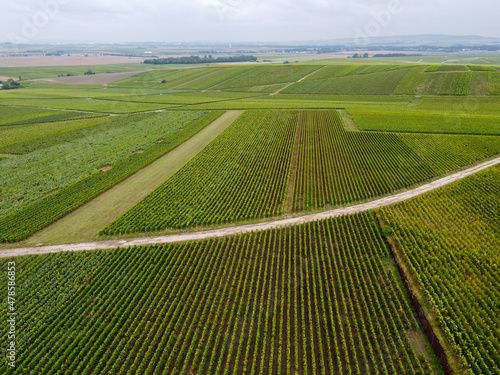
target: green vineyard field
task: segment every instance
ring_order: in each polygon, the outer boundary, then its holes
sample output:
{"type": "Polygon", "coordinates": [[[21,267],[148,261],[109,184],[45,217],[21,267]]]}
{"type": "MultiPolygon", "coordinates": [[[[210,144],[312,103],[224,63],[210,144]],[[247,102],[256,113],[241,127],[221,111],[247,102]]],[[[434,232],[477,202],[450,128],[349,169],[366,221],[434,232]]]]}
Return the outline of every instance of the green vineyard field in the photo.
{"type": "Polygon", "coordinates": [[[440,326],[455,350],[463,368],[474,374],[500,374],[500,317],[498,313],[500,294],[500,241],[500,167],[496,166],[449,186],[401,204],[380,210],[378,215],[392,230],[400,256],[437,315],[440,326]]]}
{"type": "Polygon", "coordinates": [[[109,226],[102,230],[102,234],[111,234],[159,231],[168,228],[183,228],[200,225],[210,225],[280,215],[284,213],[305,211],[359,201],[383,195],[407,187],[496,154],[500,151],[500,139],[496,137],[471,137],[467,136],[400,134],[346,131],[338,111],[247,111],[217,139],[163,185],[109,226]],[[297,152],[296,161],[293,156],[294,148],[297,152]],[[290,180],[295,170],[295,181],[290,180]]]}
{"type": "MultiPolygon", "coordinates": [[[[282,229],[182,244],[52,255],[18,258],[20,299],[31,297],[19,322],[20,346],[18,363],[20,373],[101,374],[177,374],[186,373],[209,374],[294,374],[423,374],[440,373],[439,367],[434,369],[436,360],[430,351],[396,270],[388,248],[381,236],[373,214],[364,214],[282,229]]],[[[6,305],[2,303],[0,313],[5,313],[6,305]]]]}
{"type": "MultiPolygon", "coordinates": [[[[73,182],[62,187],[53,194],[39,194],[40,187],[33,183],[33,177],[20,174],[13,174],[20,182],[22,177],[28,177],[24,185],[5,185],[13,190],[11,202],[2,202],[4,210],[4,216],[0,218],[0,242],[15,242],[24,239],[54,222],[115,185],[134,173],[143,168],[191,137],[220,116],[222,112],[214,111],[204,115],[202,112],[175,113],[170,119],[168,114],[156,114],[157,126],[161,133],[150,132],[146,137],[140,122],[128,124],[125,129],[117,129],[128,133],[128,137],[117,137],[114,146],[106,136],[106,132],[98,134],[103,139],[108,139],[103,144],[105,152],[100,157],[113,157],[116,161],[108,171],[95,170],[95,166],[89,175],[80,176],[73,182]],[[32,193],[41,195],[38,200],[35,195],[29,198],[35,201],[22,207],[16,207],[23,202],[16,201],[15,196],[29,188],[34,189],[32,193]],[[150,144],[139,152],[136,142],[143,142],[148,139],[150,144]],[[126,151],[117,159],[117,149],[119,145],[126,151]],[[143,139],[138,138],[138,134],[142,134],[143,139]],[[159,133],[166,138],[158,138],[159,133]]],[[[46,184],[58,183],[50,173],[40,174],[39,169],[33,168],[33,176],[39,180],[45,177],[51,178],[46,184]]],[[[2,173],[6,173],[10,163],[22,163],[21,156],[2,161],[2,173]]],[[[88,148],[87,143],[79,141],[85,146],[80,150],[85,150],[95,157],[95,149],[88,148]]],[[[60,168],[73,166],[63,160],[60,168]]],[[[55,168],[48,161],[46,167],[51,169],[55,168]]],[[[151,118],[147,116],[146,120],[151,127],[151,118]]],[[[75,145],[69,144],[70,148],[75,149],[75,145]]],[[[55,152],[50,147],[47,152],[55,152]]],[[[26,158],[34,158],[31,153],[26,158]]],[[[12,177],[3,183],[11,181],[12,177]]],[[[102,165],[98,160],[97,166],[102,165]]],[[[62,145],[67,149],[68,145],[62,145]]],[[[44,167],[42,162],[40,168],[44,167]]]]}

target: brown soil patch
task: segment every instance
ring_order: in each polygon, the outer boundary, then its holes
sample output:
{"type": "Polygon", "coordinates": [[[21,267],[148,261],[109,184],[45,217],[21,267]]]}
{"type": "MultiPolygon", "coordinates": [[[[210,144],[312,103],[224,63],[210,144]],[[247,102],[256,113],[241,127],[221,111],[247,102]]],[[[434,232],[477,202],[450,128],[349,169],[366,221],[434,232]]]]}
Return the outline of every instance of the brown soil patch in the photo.
{"type": "Polygon", "coordinates": [[[416,331],[412,330],[407,332],[409,340],[414,351],[417,356],[424,355],[425,355],[428,361],[432,360],[429,356],[427,349],[427,339],[422,331],[416,331]]]}
{"type": "Polygon", "coordinates": [[[0,81],[3,81],[4,82],[10,79],[18,80],[17,79],[16,77],[9,77],[0,75],[0,81]]]}
{"type": "Polygon", "coordinates": [[[140,149],[138,150],[137,150],[133,153],[136,154],[140,154],[144,153],[144,149],[140,149]]]}
{"type": "Polygon", "coordinates": [[[53,190],[49,192],[44,195],[46,198],[46,196],[50,196],[55,194],[59,192],[62,189],[57,189],[53,190]]]}
{"type": "Polygon", "coordinates": [[[112,166],[110,165],[106,165],[99,167],[98,170],[105,172],[106,172],[112,169],[112,166]]]}
{"type": "Polygon", "coordinates": [[[108,84],[132,76],[140,72],[128,72],[126,73],[120,73],[102,74],[94,75],[74,76],[64,77],[50,78],[38,79],[44,81],[55,83],[73,85],[86,85],[84,84],[93,85],[108,84]]]}
{"type": "Polygon", "coordinates": [[[155,142],[159,144],[163,142],[164,142],[164,138],[162,138],[158,140],[155,142]]]}
{"type": "Polygon", "coordinates": [[[13,67],[24,66],[28,67],[45,66],[68,66],[91,65],[123,64],[128,63],[139,63],[143,62],[145,58],[120,56],[110,56],[90,55],[86,57],[78,55],[73,55],[69,56],[29,56],[7,57],[0,57],[0,65],[6,67],[13,67]]]}

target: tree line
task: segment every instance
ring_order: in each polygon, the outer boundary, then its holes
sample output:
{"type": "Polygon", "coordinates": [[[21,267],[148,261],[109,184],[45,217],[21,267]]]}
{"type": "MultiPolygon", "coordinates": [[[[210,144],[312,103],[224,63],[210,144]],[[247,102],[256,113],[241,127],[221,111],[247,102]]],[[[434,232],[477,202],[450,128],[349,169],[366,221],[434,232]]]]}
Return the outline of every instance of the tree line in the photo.
{"type": "Polygon", "coordinates": [[[253,62],[258,61],[256,57],[249,55],[234,56],[220,57],[215,58],[210,55],[209,56],[199,57],[201,56],[178,57],[161,58],[153,59],[148,59],[143,62],[146,64],[194,64],[217,63],[240,62],[253,62]]]}

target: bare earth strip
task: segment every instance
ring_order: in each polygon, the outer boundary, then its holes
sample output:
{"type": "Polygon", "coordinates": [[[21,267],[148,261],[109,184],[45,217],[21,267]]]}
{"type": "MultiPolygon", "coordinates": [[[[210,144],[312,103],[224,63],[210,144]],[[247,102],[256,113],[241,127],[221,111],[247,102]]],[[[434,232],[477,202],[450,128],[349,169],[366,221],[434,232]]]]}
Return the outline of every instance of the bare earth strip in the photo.
{"type": "Polygon", "coordinates": [[[304,80],[313,74],[326,67],[321,67],[303,77],[298,80],[294,82],[291,82],[279,89],[275,92],[270,94],[270,96],[278,95],[279,94],[286,89],[292,85],[296,83],[302,82],[304,80]]]}
{"type": "Polygon", "coordinates": [[[301,224],[308,222],[357,213],[390,205],[407,200],[457,181],[500,163],[500,157],[495,158],[465,170],[464,170],[408,191],[350,207],[340,208],[320,213],[263,223],[239,226],[208,231],[165,236],[118,240],[76,244],[68,245],[61,245],[32,248],[24,248],[4,250],[0,254],[0,258],[29,255],[32,254],[42,254],[55,253],[63,251],[78,251],[104,249],[113,249],[119,247],[123,247],[159,244],[198,240],[215,237],[222,237],[237,234],[301,224]]]}
{"type": "Polygon", "coordinates": [[[60,220],[29,238],[26,243],[31,246],[46,243],[79,242],[91,238],[96,238],[100,230],[113,222],[158,187],[196,155],[200,151],[213,140],[235,120],[244,111],[228,111],[198,133],[182,144],[167,154],[114,187],[60,220]]]}

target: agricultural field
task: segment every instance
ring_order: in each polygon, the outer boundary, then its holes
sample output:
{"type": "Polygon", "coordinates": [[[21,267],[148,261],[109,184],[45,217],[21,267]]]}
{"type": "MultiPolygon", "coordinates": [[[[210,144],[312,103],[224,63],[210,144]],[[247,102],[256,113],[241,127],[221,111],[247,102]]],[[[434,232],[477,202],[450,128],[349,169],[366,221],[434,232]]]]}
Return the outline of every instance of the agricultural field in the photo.
{"type": "Polygon", "coordinates": [[[276,216],[283,213],[283,206],[288,185],[292,156],[297,130],[298,112],[264,111],[247,111],[214,141],[164,184],[104,231],[104,233],[126,233],[140,231],[156,231],[167,227],[182,228],[193,225],[218,223],[256,217],[276,216]]]}
{"type": "MultiPolygon", "coordinates": [[[[500,118],[495,114],[484,113],[476,114],[474,112],[468,113],[461,110],[444,112],[433,110],[424,110],[419,109],[427,104],[420,100],[415,108],[399,109],[395,110],[381,109],[355,108],[349,110],[348,112],[361,130],[370,131],[377,131],[417,133],[467,134],[484,135],[500,135],[500,118]]],[[[454,104],[460,106],[459,101],[454,104]]],[[[470,102],[469,106],[474,105],[470,102]]]]}
{"type": "MultiPolygon", "coordinates": [[[[20,298],[29,301],[19,322],[20,339],[19,370],[23,373],[101,374],[186,373],[210,374],[217,373],[267,373],[342,374],[359,373],[440,374],[441,370],[425,339],[373,215],[365,214],[282,229],[181,244],[78,253],[66,253],[17,259],[20,298]]],[[[2,338],[6,328],[2,326],[2,338]]]]}
{"type": "Polygon", "coordinates": [[[456,353],[462,369],[474,374],[500,374],[500,330],[498,308],[500,276],[498,266],[500,259],[500,211],[500,167],[496,166],[436,191],[404,203],[382,209],[377,214],[385,225],[392,228],[392,235],[398,255],[405,264],[423,295],[452,348],[456,353]]]}
{"type": "MultiPolygon", "coordinates": [[[[34,67],[0,68],[0,75],[23,73],[20,89],[0,90],[0,269],[15,260],[17,296],[17,370],[1,369],[6,374],[449,374],[500,374],[500,338],[497,302],[500,296],[498,268],[500,167],[496,166],[467,178],[463,176],[497,163],[500,150],[500,71],[498,58],[465,55],[446,61],[443,56],[415,56],[288,63],[215,64],[207,66],[150,66],[128,63],[121,72],[142,71],[126,78],[101,84],[41,81],[82,67],[34,67]],[[401,201],[431,188],[433,192],[401,201]],[[460,177],[459,182],[435,189],[460,177]]],[[[0,324],[0,352],[5,356],[7,324],[0,324]]],[[[0,271],[0,294],[7,297],[8,273],[0,271]]],[[[317,54],[288,54],[289,61],[312,59],[317,54]]],[[[119,66],[102,66],[95,73],[120,73],[119,66]]],[[[8,303],[0,303],[0,315],[6,317],[8,303]]]]}
{"type": "Polygon", "coordinates": [[[234,123],[218,138],[164,184],[115,222],[103,230],[102,234],[115,234],[137,232],[153,232],[169,228],[184,228],[193,226],[220,224],[237,221],[262,218],[361,201],[405,188],[460,167],[500,153],[500,139],[496,137],[483,137],[432,135],[417,135],[357,132],[346,131],[338,111],[253,111],[249,110],[234,123]]]}
{"type": "Polygon", "coordinates": [[[18,241],[36,232],[95,197],[171,150],[209,124],[222,113],[215,111],[209,114],[194,112],[153,113],[134,115],[125,122],[119,117],[107,117],[108,124],[101,124],[100,132],[91,132],[87,137],[75,138],[65,142],[2,161],[2,195],[0,223],[1,242],[18,241]],[[58,156],[65,155],[65,159],[58,156]]]}

